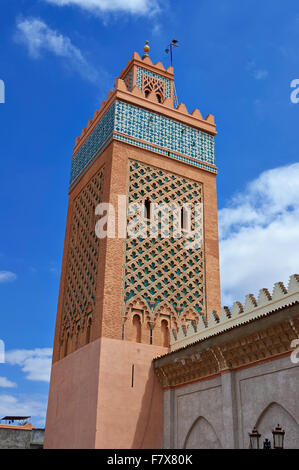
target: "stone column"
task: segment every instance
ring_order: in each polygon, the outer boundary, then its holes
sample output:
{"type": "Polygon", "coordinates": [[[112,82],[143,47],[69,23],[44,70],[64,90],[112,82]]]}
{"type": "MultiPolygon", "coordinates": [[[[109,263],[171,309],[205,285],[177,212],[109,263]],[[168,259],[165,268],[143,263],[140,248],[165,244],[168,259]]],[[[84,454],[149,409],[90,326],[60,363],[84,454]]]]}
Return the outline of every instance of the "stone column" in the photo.
{"type": "Polygon", "coordinates": [[[164,422],[163,445],[163,449],[174,449],[174,399],[175,399],[174,395],[175,391],[172,389],[164,391],[164,422]]]}
{"type": "Polygon", "coordinates": [[[223,423],[223,429],[222,442],[224,448],[229,448],[234,449],[238,448],[237,431],[238,431],[237,410],[236,394],[235,385],[235,377],[234,372],[227,370],[221,374],[222,391],[223,423]]]}

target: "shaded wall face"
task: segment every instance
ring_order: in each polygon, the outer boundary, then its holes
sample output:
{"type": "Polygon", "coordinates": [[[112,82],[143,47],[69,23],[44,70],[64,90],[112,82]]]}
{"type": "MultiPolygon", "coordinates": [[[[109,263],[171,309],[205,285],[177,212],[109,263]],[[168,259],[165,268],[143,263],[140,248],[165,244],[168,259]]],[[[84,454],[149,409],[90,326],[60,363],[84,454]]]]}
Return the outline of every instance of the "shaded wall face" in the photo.
{"type": "Polygon", "coordinates": [[[30,440],[31,430],[6,429],[0,429],[0,449],[30,449],[30,440]]]}
{"type": "Polygon", "coordinates": [[[285,431],[285,448],[299,448],[299,406],[297,396],[299,385],[299,367],[291,362],[290,357],[287,356],[233,372],[227,372],[212,379],[201,381],[164,392],[164,448],[249,448],[249,434],[256,425],[261,435],[260,446],[267,437],[273,444],[272,431],[279,423],[285,431]]]}
{"type": "Polygon", "coordinates": [[[285,448],[299,448],[299,405],[298,400],[299,378],[299,369],[298,365],[291,363],[290,356],[259,365],[251,369],[246,369],[238,371],[236,377],[238,388],[238,405],[241,410],[240,414],[243,424],[243,433],[240,437],[240,441],[243,447],[248,447],[248,433],[251,429],[255,424],[261,434],[261,445],[266,437],[273,443],[272,430],[279,424],[283,427],[286,432],[285,437],[285,448]]]}
{"type": "Polygon", "coordinates": [[[101,338],[81,348],[53,365],[52,370],[45,438],[45,448],[161,448],[163,439],[163,390],[153,370],[152,358],[167,352],[166,348],[107,338],[101,338]]]}
{"type": "Polygon", "coordinates": [[[70,448],[94,448],[95,436],[97,399],[98,389],[99,362],[100,350],[100,341],[98,340],[83,347],[57,362],[52,365],[45,434],[45,440],[44,447],[53,449],[70,448]]]}
{"type": "Polygon", "coordinates": [[[10,426],[9,428],[0,427],[0,449],[38,449],[43,448],[44,436],[44,429],[35,429],[37,428],[29,429],[22,429],[14,428],[14,426],[10,426]]]}
{"type": "Polygon", "coordinates": [[[186,440],[184,447],[186,449],[217,449],[221,448],[220,442],[213,428],[209,422],[204,418],[200,417],[194,424],[188,434],[186,440]]]}
{"type": "Polygon", "coordinates": [[[154,372],[152,362],[152,358],[167,353],[167,348],[107,338],[102,338],[100,370],[98,394],[97,415],[97,427],[95,448],[130,448],[134,449],[145,448],[162,448],[163,444],[163,390],[154,372]]]}

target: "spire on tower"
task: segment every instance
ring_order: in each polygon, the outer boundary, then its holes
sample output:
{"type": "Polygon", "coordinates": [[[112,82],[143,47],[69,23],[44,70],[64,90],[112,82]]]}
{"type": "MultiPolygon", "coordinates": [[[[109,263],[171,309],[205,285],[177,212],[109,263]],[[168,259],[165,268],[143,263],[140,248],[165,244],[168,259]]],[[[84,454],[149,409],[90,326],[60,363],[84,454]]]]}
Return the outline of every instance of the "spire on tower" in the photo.
{"type": "Polygon", "coordinates": [[[148,46],[149,42],[150,41],[146,40],[144,48],[144,54],[142,58],[143,59],[144,59],[149,56],[148,53],[150,49],[149,44],[148,46]]]}

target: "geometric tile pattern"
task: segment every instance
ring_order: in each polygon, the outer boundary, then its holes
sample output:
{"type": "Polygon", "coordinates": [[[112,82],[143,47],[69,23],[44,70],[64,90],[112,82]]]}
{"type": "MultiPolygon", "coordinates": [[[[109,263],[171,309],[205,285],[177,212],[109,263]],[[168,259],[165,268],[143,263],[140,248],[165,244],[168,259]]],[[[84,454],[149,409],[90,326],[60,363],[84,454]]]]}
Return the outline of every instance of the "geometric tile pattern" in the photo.
{"type": "MultiPolygon", "coordinates": [[[[65,329],[72,329],[78,321],[84,322],[87,313],[93,310],[95,295],[95,291],[98,267],[99,241],[95,233],[95,224],[94,213],[96,205],[101,203],[104,178],[104,169],[101,169],[90,181],[84,188],[76,198],[73,205],[70,232],[70,239],[67,263],[66,276],[66,282],[63,301],[62,327],[61,336],[62,338],[65,329]]],[[[85,324],[81,324],[82,329],[85,324]]]]}
{"type": "Polygon", "coordinates": [[[137,70],[137,87],[138,85],[141,90],[143,90],[143,80],[144,80],[143,76],[146,75],[157,79],[163,82],[164,82],[165,88],[165,98],[170,98],[171,94],[170,89],[170,80],[160,75],[145,69],[138,67],[137,70]]]}
{"type": "Polygon", "coordinates": [[[217,170],[205,164],[215,164],[214,136],[167,117],[118,100],[113,103],[91,134],[87,138],[73,157],[70,182],[71,186],[75,179],[82,175],[88,167],[106,146],[110,138],[115,138],[139,147],[154,151],[162,155],[166,155],[212,172],[217,174],[217,170]]]}
{"type": "Polygon", "coordinates": [[[102,146],[108,137],[112,134],[114,125],[115,104],[113,103],[96,127],[81,146],[73,157],[72,162],[71,174],[70,183],[74,180],[86,165],[92,161],[101,149],[102,146]]]}
{"type": "Polygon", "coordinates": [[[170,157],[176,160],[181,161],[202,169],[207,170],[210,172],[217,174],[217,168],[210,167],[206,164],[199,161],[193,160],[187,157],[179,155],[170,151],[155,147],[154,145],[148,144],[144,142],[140,142],[133,139],[124,135],[117,134],[113,134],[113,139],[133,145],[165,156],[170,157]]]}
{"type": "MultiPolygon", "coordinates": [[[[175,217],[171,216],[169,238],[161,237],[161,215],[159,225],[159,237],[153,238],[127,238],[125,252],[124,275],[124,304],[137,298],[152,305],[154,310],[158,308],[160,303],[167,304],[178,318],[191,311],[197,316],[205,313],[204,249],[185,249],[186,237],[176,238],[173,235],[175,217]]],[[[157,168],[134,161],[130,161],[129,174],[128,203],[143,203],[147,198],[153,203],[164,204],[203,203],[202,184],[157,168]]],[[[132,219],[133,215],[128,215],[128,224],[132,219]]],[[[193,213],[192,226],[193,231],[195,222],[193,213]]]]}
{"type": "Polygon", "coordinates": [[[124,102],[118,101],[116,105],[115,126],[115,130],[126,135],[160,146],[167,150],[175,151],[210,164],[215,164],[214,140],[214,136],[191,127],[187,126],[182,123],[155,113],[124,102]]]}
{"type": "Polygon", "coordinates": [[[131,69],[123,79],[126,84],[129,91],[131,92],[132,90],[132,71],[131,69]]]}

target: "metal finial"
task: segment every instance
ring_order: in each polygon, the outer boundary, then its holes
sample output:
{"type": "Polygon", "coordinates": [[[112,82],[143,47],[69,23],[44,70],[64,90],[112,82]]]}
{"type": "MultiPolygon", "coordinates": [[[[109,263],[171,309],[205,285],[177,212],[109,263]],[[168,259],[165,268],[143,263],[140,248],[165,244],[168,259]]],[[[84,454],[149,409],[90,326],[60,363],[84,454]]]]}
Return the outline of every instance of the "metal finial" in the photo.
{"type": "Polygon", "coordinates": [[[165,50],[166,53],[168,54],[170,51],[171,61],[171,66],[173,66],[173,48],[175,47],[179,47],[177,43],[178,43],[178,40],[173,39],[170,44],[169,44],[165,50]]]}
{"type": "Polygon", "coordinates": [[[148,53],[150,49],[149,45],[148,45],[149,43],[150,42],[146,40],[144,48],[144,54],[142,58],[143,59],[147,57],[148,57],[148,53]]]}

